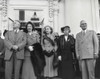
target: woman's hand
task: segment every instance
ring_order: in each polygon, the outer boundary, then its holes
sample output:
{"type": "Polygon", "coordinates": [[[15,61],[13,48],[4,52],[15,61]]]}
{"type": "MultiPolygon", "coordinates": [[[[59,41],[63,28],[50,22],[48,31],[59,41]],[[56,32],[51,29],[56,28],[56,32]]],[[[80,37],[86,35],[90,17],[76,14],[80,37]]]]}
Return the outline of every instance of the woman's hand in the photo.
{"type": "Polygon", "coordinates": [[[97,59],[99,57],[97,53],[94,53],[94,58],[97,59]]]}
{"type": "Polygon", "coordinates": [[[0,56],[1,55],[4,53],[0,52],[0,56]]]}
{"type": "Polygon", "coordinates": [[[62,58],[61,55],[60,57],[59,55],[58,58],[61,62],[62,58]]]}
{"type": "Polygon", "coordinates": [[[30,46],[27,48],[31,51],[33,51],[34,50],[33,46],[30,46]]]}

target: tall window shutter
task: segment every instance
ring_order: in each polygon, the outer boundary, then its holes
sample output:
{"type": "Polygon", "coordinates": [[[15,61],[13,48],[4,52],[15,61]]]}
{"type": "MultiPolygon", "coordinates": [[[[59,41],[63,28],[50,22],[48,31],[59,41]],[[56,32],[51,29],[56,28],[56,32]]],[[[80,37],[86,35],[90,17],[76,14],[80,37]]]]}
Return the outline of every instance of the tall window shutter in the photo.
{"type": "Polygon", "coordinates": [[[23,10],[19,10],[19,20],[20,20],[24,21],[25,19],[25,11],[23,10]]]}

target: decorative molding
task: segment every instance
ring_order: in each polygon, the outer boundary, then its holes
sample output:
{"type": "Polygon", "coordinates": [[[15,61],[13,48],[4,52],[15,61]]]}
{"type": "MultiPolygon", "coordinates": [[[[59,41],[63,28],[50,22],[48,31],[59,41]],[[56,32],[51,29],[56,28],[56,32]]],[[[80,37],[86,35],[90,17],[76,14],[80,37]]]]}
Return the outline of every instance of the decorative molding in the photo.
{"type": "Polygon", "coordinates": [[[48,0],[48,6],[49,4],[48,8],[49,10],[48,9],[49,13],[49,22],[51,27],[54,27],[54,0],[48,0]]]}
{"type": "Polygon", "coordinates": [[[55,13],[58,14],[59,12],[59,8],[58,1],[60,0],[48,0],[49,4],[49,18],[53,18],[55,13]]]}
{"type": "Polygon", "coordinates": [[[53,10],[54,5],[54,1],[52,0],[48,0],[49,4],[49,18],[53,18],[54,8],[53,10]]]}
{"type": "Polygon", "coordinates": [[[54,0],[54,13],[58,14],[59,12],[59,7],[58,0],[54,0]]]}
{"type": "Polygon", "coordinates": [[[7,4],[7,0],[2,0],[2,11],[3,17],[6,17],[7,15],[7,11],[8,7],[7,4]]]}
{"type": "Polygon", "coordinates": [[[3,31],[4,29],[8,29],[8,0],[2,0],[2,27],[3,31]]]}
{"type": "Polygon", "coordinates": [[[0,6],[2,4],[2,0],[0,0],[0,6]]]}
{"type": "Polygon", "coordinates": [[[2,0],[0,0],[0,10],[2,10],[2,0]]]}

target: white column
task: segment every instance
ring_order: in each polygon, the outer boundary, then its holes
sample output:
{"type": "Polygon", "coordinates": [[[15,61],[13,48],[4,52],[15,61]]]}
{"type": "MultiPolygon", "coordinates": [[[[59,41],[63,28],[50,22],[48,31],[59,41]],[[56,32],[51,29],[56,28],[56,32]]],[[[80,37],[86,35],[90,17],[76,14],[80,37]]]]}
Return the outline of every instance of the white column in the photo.
{"type": "MultiPolygon", "coordinates": [[[[2,10],[2,0],[0,0],[0,28],[3,28],[2,27],[2,22],[1,18],[2,18],[1,14],[2,10]]],[[[0,29],[1,30],[3,29],[0,29]]]]}
{"type": "Polygon", "coordinates": [[[58,33],[61,34],[61,27],[65,26],[65,1],[64,0],[60,0],[59,3],[59,8],[58,21],[58,25],[59,29],[58,27],[58,33]]]}
{"type": "Polygon", "coordinates": [[[48,5],[49,10],[48,14],[49,12],[49,24],[52,28],[54,24],[54,8],[53,10],[54,5],[53,0],[48,0],[48,3],[49,7],[48,5]]]}
{"type": "Polygon", "coordinates": [[[3,30],[2,23],[2,12],[0,8],[0,30],[2,31],[3,30]]]}
{"type": "Polygon", "coordinates": [[[99,8],[99,4],[98,0],[91,0],[91,4],[92,8],[91,6],[93,18],[92,16],[93,19],[92,20],[93,25],[93,29],[98,33],[100,33],[100,21],[99,8]]]}
{"type": "Polygon", "coordinates": [[[8,29],[9,29],[8,26],[8,0],[1,0],[3,1],[2,4],[2,8],[3,6],[2,11],[2,24],[3,30],[8,29]]]}
{"type": "Polygon", "coordinates": [[[76,35],[76,32],[77,34],[80,30],[81,32],[80,25],[80,21],[82,20],[86,20],[86,21],[88,25],[88,29],[92,29],[96,31],[97,31],[97,29],[99,26],[99,16],[98,18],[99,14],[98,10],[99,12],[98,5],[98,0],[65,0],[65,24],[70,26],[73,34],[76,35]]]}
{"type": "Polygon", "coordinates": [[[65,21],[65,25],[70,25],[70,21],[72,21],[70,19],[72,6],[73,6],[71,2],[75,1],[73,0],[65,0],[65,7],[64,5],[65,9],[65,19],[64,17],[65,21]]]}
{"type": "Polygon", "coordinates": [[[2,0],[0,0],[0,29],[2,32],[1,38],[2,37],[3,39],[3,31],[2,20],[2,0]]]}
{"type": "Polygon", "coordinates": [[[58,0],[55,0],[54,3],[54,32],[58,32],[59,28],[58,24],[59,26],[59,23],[58,20],[59,22],[58,18],[59,20],[58,15],[59,10],[58,5],[58,0]]]}

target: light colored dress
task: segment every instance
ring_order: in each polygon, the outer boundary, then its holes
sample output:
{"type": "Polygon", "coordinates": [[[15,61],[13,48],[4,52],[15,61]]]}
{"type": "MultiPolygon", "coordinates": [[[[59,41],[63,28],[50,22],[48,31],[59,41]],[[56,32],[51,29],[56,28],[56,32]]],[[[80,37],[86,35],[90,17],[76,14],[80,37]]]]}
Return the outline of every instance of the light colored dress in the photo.
{"type": "MultiPolygon", "coordinates": [[[[57,69],[54,69],[53,66],[53,62],[54,54],[53,54],[49,57],[45,55],[46,66],[44,68],[44,76],[47,77],[53,77],[57,76],[57,69]]],[[[49,51],[45,53],[52,53],[50,51],[54,50],[54,46],[52,46],[52,45],[49,41],[45,41],[45,44],[43,49],[46,51],[49,51]]]]}
{"type": "Polygon", "coordinates": [[[35,72],[34,74],[34,70],[30,57],[30,52],[27,48],[29,48],[27,47],[35,43],[39,42],[39,37],[38,39],[35,32],[31,33],[33,34],[27,34],[27,44],[26,48],[25,53],[25,58],[23,63],[22,74],[22,79],[36,79],[35,72]]]}
{"type": "Polygon", "coordinates": [[[54,55],[53,55],[50,57],[45,56],[46,61],[46,65],[44,69],[44,76],[47,77],[53,77],[57,76],[57,69],[53,69],[53,65],[52,62],[53,64],[53,59],[54,55]]]}

